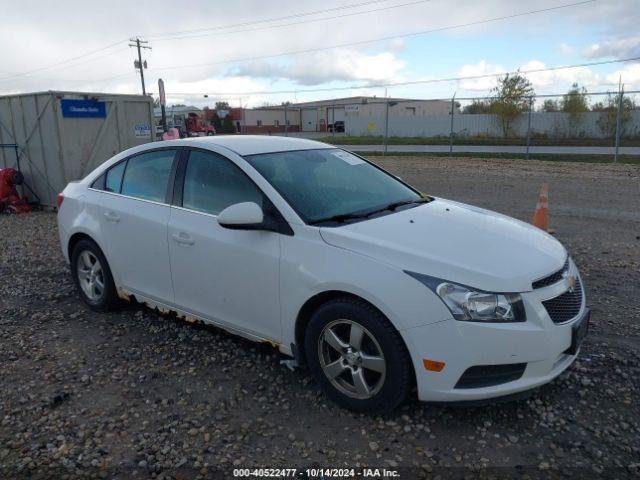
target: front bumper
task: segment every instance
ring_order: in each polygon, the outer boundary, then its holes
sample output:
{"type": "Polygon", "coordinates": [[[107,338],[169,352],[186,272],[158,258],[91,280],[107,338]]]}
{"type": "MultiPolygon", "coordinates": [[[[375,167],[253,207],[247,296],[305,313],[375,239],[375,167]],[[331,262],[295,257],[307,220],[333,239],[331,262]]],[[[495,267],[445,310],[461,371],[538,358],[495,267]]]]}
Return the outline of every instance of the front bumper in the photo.
{"type": "Polygon", "coordinates": [[[490,399],[524,392],[550,382],[570,366],[579,353],[579,344],[585,333],[585,329],[576,329],[583,322],[588,322],[589,312],[585,305],[584,292],[579,314],[566,323],[557,324],[552,321],[541,302],[551,295],[556,295],[563,287],[555,286],[522,294],[528,321],[520,323],[486,323],[457,321],[452,318],[441,322],[409,329],[401,332],[410,351],[416,374],[419,399],[424,401],[445,402],[460,402],[490,399]],[[482,382],[472,388],[460,388],[459,381],[468,368],[479,366],[502,366],[511,364],[527,364],[519,378],[490,386],[481,386],[482,382]],[[445,363],[445,367],[439,372],[427,371],[423,364],[423,358],[445,363]]]}

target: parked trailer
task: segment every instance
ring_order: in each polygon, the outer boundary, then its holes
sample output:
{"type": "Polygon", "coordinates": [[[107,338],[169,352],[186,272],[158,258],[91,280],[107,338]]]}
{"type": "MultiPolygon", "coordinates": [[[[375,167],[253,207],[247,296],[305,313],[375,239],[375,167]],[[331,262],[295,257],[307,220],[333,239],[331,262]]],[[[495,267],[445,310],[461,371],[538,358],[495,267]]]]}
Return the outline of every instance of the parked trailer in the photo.
{"type": "Polygon", "coordinates": [[[71,181],[82,178],[107,159],[122,150],[152,141],[154,120],[153,115],[153,100],[150,96],[56,91],[0,96],[0,145],[16,145],[18,148],[0,148],[0,168],[19,168],[23,174],[26,182],[44,205],[55,206],[57,194],[71,181]]]}

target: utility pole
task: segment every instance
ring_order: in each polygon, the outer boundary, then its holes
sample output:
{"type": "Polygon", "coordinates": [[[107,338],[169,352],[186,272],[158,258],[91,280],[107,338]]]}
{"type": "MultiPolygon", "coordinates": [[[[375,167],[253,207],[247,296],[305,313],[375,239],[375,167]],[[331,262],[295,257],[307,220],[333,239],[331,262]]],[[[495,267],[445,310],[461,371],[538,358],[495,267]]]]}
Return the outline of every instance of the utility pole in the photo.
{"type": "Polygon", "coordinates": [[[620,76],[619,84],[619,88],[618,105],[616,115],[616,121],[615,144],[614,163],[618,163],[619,154],[620,140],[621,130],[622,110],[624,105],[623,101],[624,93],[624,86],[621,81],[621,77],[620,76]]]}
{"type": "Polygon", "coordinates": [[[528,161],[529,157],[531,138],[531,125],[533,105],[533,96],[531,96],[530,95],[528,105],[529,103],[528,114],[528,124],[527,128],[526,147],[526,158],[528,161]]]}
{"type": "Polygon", "coordinates": [[[146,95],[146,92],[144,76],[144,69],[147,68],[147,63],[142,61],[141,49],[151,49],[151,47],[145,44],[150,43],[147,41],[141,40],[137,37],[134,39],[130,39],[130,42],[129,47],[137,47],[138,60],[134,62],[134,67],[139,69],[141,81],[143,95],[146,95]]]}
{"type": "Polygon", "coordinates": [[[457,92],[454,92],[454,94],[451,101],[451,110],[450,115],[451,113],[450,126],[449,151],[449,155],[452,155],[453,149],[454,128],[454,124],[455,102],[455,97],[457,92]]]}
{"type": "Polygon", "coordinates": [[[285,122],[284,128],[285,136],[288,136],[288,118],[287,114],[288,108],[288,102],[285,102],[284,105],[284,124],[285,122]]]}

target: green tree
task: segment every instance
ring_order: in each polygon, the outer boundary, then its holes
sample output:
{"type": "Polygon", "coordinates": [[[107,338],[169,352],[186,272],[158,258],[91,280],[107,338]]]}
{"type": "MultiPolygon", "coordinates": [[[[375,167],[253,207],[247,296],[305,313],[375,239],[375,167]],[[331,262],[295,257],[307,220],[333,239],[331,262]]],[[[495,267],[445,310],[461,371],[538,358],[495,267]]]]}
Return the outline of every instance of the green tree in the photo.
{"type": "Polygon", "coordinates": [[[489,101],[482,99],[477,100],[473,100],[471,104],[464,106],[462,112],[464,114],[486,114],[491,113],[491,106],[489,101]]]}
{"type": "Polygon", "coordinates": [[[225,133],[234,133],[235,131],[234,123],[229,115],[227,115],[222,121],[222,132],[225,133]]]}
{"type": "Polygon", "coordinates": [[[584,113],[588,111],[589,109],[587,98],[587,91],[585,87],[581,87],[576,83],[574,83],[569,91],[561,99],[560,104],[562,112],[567,113],[570,133],[574,135],[577,133],[577,129],[582,119],[584,113]]]}
{"type": "Polygon", "coordinates": [[[528,110],[530,99],[535,93],[531,82],[523,75],[519,73],[512,75],[508,74],[498,79],[497,84],[492,91],[491,105],[490,112],[495,115],[504,138],[508,138],[511,134],[513,123],[518,116],[528,110]]]}
{"type": "MultiPolygon", "coordinates": [[[[620,97],[617,93],[608,92],[605,101],[594,104],[591,110],[595,112],[600,112],[600,116],[597,121],[597,125],[605,136],[610,137],[614,137],[616,132],[619,101],[620,97]]],[[[621,118],[621,136],[624,135],[628,124],[632,119],[632,113],[636,106],[632,99],[623,94],[621,118]]]]}
{"type": "Polygon", "coordinates": [[[557,101],[549,98],[550,99],[545,99],[541,108],[542,113],[543,112],[557,112],[561,109],[560,108],[557,101]]]}
{"type": "Polygon", "coordinates": [[[576,83],[574,83],[571,88],[562,98],[560,103],[562,111],[570,114],[571,115],[580,115],[590,110],[589,109],[587,98],[587,91],[585,87],[581,87],[576,83]]]}

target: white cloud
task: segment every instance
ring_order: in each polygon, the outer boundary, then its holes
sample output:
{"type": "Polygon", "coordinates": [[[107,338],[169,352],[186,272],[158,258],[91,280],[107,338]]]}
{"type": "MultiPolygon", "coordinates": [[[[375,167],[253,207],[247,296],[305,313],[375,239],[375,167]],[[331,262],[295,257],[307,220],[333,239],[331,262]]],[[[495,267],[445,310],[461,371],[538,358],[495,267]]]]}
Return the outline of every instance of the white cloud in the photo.
{"type": "Polygon", "coordinates": [[[404,39],[402,38],[395,38],[390,42],[389,49],[393,52],[398,52],[396,53],[402,52],[406,50],[406,43],[404,39]]]}
{"type": "MultiPolygon", "coordinates": [[[[562,91],[566,85],[577,83],[588,88],[597,85],[600,79],[592,70],[587,67],[579,67],[577,68],[551,70],[525,74],[535,88],[543,88],[549,91],[549,87],[556,87],[556,90],[562,91]]],[[[547,68],[546,64],[537,60],[533,60],[522,65],[519,69],[524,72],[539,70],[543,70],[547,68]]]]}
{"type": "Polygon", "coordinates": [[[621,78],[626,90],[636,90],[640,89],[640,63],[636,63],[627,66],[610,74],[606,75],[607,82],[611,84],[617,84],[621,78]]]}
{"type": "Polygon", "coordinates": [[[213,103],[217,101],[225,100],[237,106],[241,99],[243,104],[249,103],[253,106],[259,105],[270,100],[266,95],[262,95],[258,92],[265,90],[265,86],[258,82],[246,77],[216,77],[193,82],[185,81],[179,81],[168,83],[166,87],[167,93],[167,102],[171,104],[179,103],[199,106],[213,103]],[[241,92],[255,92],[250,95],[236,95],[241,92]],[[209,94],[207,98],[203,97],[205,93],[209,94]]]}
{"type": "MultiPolygon", "coordinates": [[[[476,64],[463,65],[458,72],[458,76],[463,77],[470,77],[503,73],[508,72],[502,65],[492,65],[483,60],[482,60],[476,64]]],[[[491,90],[496,84],[496,77],[492,76],[473,79],[461,80],[458,85],[461,89],[475,92],[491,90]]]]}
{"type": "Polygon", "coordinates": [[[301,85],[316,85],[333,81],[347,81],[354,80],[365,82],[395,81],[399,79],[401,71],[405,68],[405,62],[397,58],[394,53],[386,52],[375,54],[367,54],[351,49],[340,49],[329,52],[317,52],[313,54],[295,58],[287,64],[271,62],[251,62],[232,69],[230,74],[238,76],[250,76],[271,79],[287,79],[301,85]]]}
{"type": "MultiPolygon", "coordinates": [[[[488,77],[458,81],[458,88],[473,92],[483,92],[488,93],[497,83],[497,74],[519,70],[526,76],[538,93],[562,93],[575,82],[591,90],[604,84],[609,79],[597,74],[587,67],[581,67],[565,69],[547,70],[548,66],[539,60],[533,60],[506,70],[502,65],[493,65],[483,60],[476,64],[464,65],[457,74],[462,77],[485,75],[494,75],[488,77]]],[[[630,78],[634,78],[635,70],[630,70],[624,74],[630,78]]]]}
{"type": "MultiPolygon", "coordinates": [[[[0,93],[54,89],[140,92],[139,79],[132,65],[135,51],[127,46],[126,39],[137,34],[150,39],[153,50],[143,52],[148,62],[147,85],[153,92],[158,77],[164,78],[168,88],[192,91],[210,89],[201,82],[210,81],[217,88],[240,90],[291,89],[291,83],[310,85],[338,80],[363,84],[393,81],[431,72],[431,62],[441,54],[457,63],[446,63],[447,71],[433,68],[441,76],[453,76],[459,64],[461,74],[503,72],[504,58],[472,64],[479,58],[487,58],[491,39],[503,35],[510,39],[510,48],[515,52],[525,50],[533,40],[538,49],[535,58],[545,59],[545,52],[559,49],[544,34],[560,27],[576,53],[585,47],[573,38],[589,38],[588,42],[599,45],[589,56],[624,55],[638,50],[638,0],[621,0],[602,2],[509,20],[443,31],[435,35],[418,35],[406,40],[390,38],[396,35],[438,28],[521,12],[534,8],[512,0],[461,0],[454,2],[436,1],[347,17],[275,28],[272,21],[266,30],[254,30],[230,34],[220,30],[220,26],[300,13],[323,8],[345,7],[358,0],[311,0],[300,2],[248,0],[222,4],[205,0],[194,0],[178,14],[166,15],[166,8],[144,9],[129,0],[94,1],[88,9],[86,0],[64,0],[53,7],[41,0],[9,0],[10,8],[3,8],[3,26],[0,30],[3,77],[48,65],[95,50],[118,40],[124,41],[109,57],[101,51],[93,62],[44,71],[0,83],[0,93]],[[301,55],[282,56],[268,61],[242,61],[244,72],[256,71],[253,81],[234,72],[224,74],[228,65],[214,65],[220,62],[358,42],[358,46],[301,55]],[[156,34],[208,27],[215,35],[175,40],[160,39],[156,34]],[[202,67],[174,69],[170,66],[208,64],[202,67]],[[374,38],[388,38],[382,42],[366,43],[374,38]],[[464,49],[459,49],[460,41],[466,42],[464,49]]],[[[496,83],[494,78],[460,82],[458,86],[477,92],[486,92],[496,83]]],[[[537,0],[535,9],[557,6],[558,0],[537,0]]],[[[426,95],[431,86],[415,86],[408,94],[426,95]]],[[[273,101],[292,99],[290,95],[261,97],[273,101]]],[[[541,75],[537,80],[542,84],[550,81],[541,75]]],[[[601,70],[608,72],[620,67],[610,66],[601,70]]],[[[451,84],[438,84],[443,90],[451,84]]],[[[324,93],[309,93],[314,98],[324,93]]],[[[345,92],[328,92],[329,96],[345,92]]],[[[582,72],[588,80],[589,72],[582,72]]]]}
{"type": "Polygon", "coordinates": [[[593,44],[584,52],[585,57],[594,59],[608,57],[619,58],[623,58],[640,57],[640,35],[619,38],[607,39],[601,42],[593,44]]]}
{"type": "Polygon", "coordinates": [[[573,48],[567,44],[565,43],[561,43],[560,45],[560,49],[563,54],[568,55],[572,54],[573,52],[573,48]]]}

